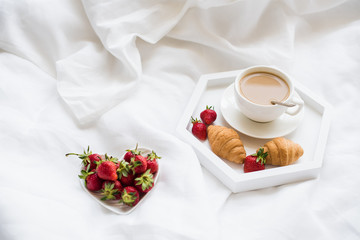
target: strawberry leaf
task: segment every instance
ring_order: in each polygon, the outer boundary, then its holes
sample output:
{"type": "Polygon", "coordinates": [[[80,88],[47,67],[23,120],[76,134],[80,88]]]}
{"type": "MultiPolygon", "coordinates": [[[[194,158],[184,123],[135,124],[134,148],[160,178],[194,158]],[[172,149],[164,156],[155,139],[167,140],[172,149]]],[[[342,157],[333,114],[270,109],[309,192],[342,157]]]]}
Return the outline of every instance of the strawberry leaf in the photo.
{"type": "Polygon", "coordinates": [[[90,175],[95,173],[92,171],[89,172],[90,167],[90,163],[85,170],[81,170],[81,175],[79,175],[77,176],[81,179],[85,179],[84,180],[90,175]]]}
{"type": "Polygon", "coordinates": [[[138,144],[137,142],[135,149],[131,150],[132,149],[128,149],[125,151],[130,152],[135,155],[140,155],[141,153],[138,149],[138,144]]]}
{"type": "Polygon", "coordinates": [[[105,183],[104,189],[102,191],[101,195],[103,195],[104,196],[100,199],[104,201],[107,200],[114,200],[116,199],[115,195],[119,194],[119,190],[118,189],[114,189],[115,184],[113,183],[105,183]]]}
{"type": "Polygon", "coordinates": [[[147,159],[153,161],[151,160],[161,159],[160,155],[159,157],[152,149],[152,152],[147,155],[147,159]]]}
{"type": "Polygon", "coordinates": [[[148,170],[141,175],[141,176],[136,178],[135,181],[136,182],[135,185],[141,185],[142,190],[144,191],[152,187],[154,182],[153,174],[150,173],[150,169],[148,169],[148,170]]]}
{"type": "Polygon", "coordinates": [[[119,166],[117,170],[117,171],[119,178],[119,180],[122,176],[127,177],[129,172],[130,172],[130,167],[129,163],[124,160],[122,160],[121,162],[120,160],[119,166]]]}
{"type": "Polygon", "coordinates": [[[259,162],[263,165],[265,165],[266,161],[266,157],[268,156],[268,152],[264,152],[264,148],[260,147],[262,148],[259,148],[259,149],[255,155],[252,155],[257,157],[256,162],[259,162]]]}
{"type": "Polygon", "coordinates": [[[195,124],[196,123],[201,123],[201,120],[200,120],[196,118],[194,119],[191,115],[191,123],[195,124]]]}
{"type": "Polygon", "coordinates": [[[89,157],[92,153],[92,151],[90,151],[90,146],[88,146],[87,151],[84,150],[83,154],[73,153],[69,153],[65,154],[66,157],[70,155],[74,155],[79,157],[78,158],[82,160],[83,165],[85,166],[90,163],[90,161],[89,157]]]}

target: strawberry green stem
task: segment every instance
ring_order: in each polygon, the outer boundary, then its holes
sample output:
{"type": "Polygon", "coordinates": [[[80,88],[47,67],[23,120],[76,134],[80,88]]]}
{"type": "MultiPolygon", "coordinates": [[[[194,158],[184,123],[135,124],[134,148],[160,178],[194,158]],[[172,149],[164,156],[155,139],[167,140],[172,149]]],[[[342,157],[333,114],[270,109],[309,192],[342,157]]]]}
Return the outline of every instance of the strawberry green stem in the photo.
{"type": "Polygon", "coordinates": [[[261,147],[257,152],[258,153],[252,154],[252,156],[256,156],[257,157],[256,162],[259,162],[259,160],[261,164],[264,165],[266,164],[266,158],[268,154],[268,152],[264,152],[264,148],[261,147]]]}

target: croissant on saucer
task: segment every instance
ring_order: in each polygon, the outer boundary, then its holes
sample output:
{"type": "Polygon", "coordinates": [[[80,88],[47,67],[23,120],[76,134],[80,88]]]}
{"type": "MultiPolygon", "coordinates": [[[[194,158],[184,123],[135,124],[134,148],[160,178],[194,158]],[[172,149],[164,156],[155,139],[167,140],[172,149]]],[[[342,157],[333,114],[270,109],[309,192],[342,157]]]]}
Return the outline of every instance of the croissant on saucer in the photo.
{"type": "Polygon", "coordinates": [[[263,148],[264,148],[264,153],[268,151],[268,154],[266,158],[266,164],[268,164],[282,166],[288,165],[293,163],[299,159],[303,154],[304,152],[302,147],[298,144],[288,139],[282,137],[278,137],[273,139],[265,144],[263,148]]]}
{"type": "Polygon", "coordinates": [[[207,129],[208,138],[210,145],[212,151],[218,156],[225,159],[235,163],[242,164],[246,156],[246,152],[244,148],[243,144],[237,132],[234,130],[226,127],[214,125],[209,125],[207,129]]]}

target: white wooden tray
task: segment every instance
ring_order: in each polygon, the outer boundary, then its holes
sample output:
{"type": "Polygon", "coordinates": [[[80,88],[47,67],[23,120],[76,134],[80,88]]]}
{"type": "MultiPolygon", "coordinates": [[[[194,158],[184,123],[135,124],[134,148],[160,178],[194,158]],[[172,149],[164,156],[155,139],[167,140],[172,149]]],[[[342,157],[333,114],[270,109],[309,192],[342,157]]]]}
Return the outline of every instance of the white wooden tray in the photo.
{"type": "MultiPolygon", "coordinates": [[[[326,102],[311,92],[299,83],[295,81],[295,89],[305,103],[305,107],[304,114],[301,121],[295,130],[283,136],[301,145],[304,150],[304,154],[298,161],[291,165],[281,167],[267,166],[266,170],[248,173],[243,173],[243,164],[239,165],[217,157],[211,150],[207,140],[203,141],[198,140],[191,132],[191,115],[195,118],[200,118],[200,113],[205,109],[206,105],[214,106],[218,116],[214,124],[228,127],[232,127],[225,120],[221,112],[220,107],[223,93],[233,82],[235,78],[242,70],[202,75],[197,84],[186,108],[180,120],[176,131],[179,137],[193,146],[197,154],[200,163],[213,174],[226,186],[233,192],[239,192],[280,185],[292,182],[300,181],[317,177],[323,162],[323,156],[330,124],[331,116],[331,106],[326,102]]],[[[254,151],[265,144],[270,139],[262,139],[249,136],[239,132],[239,134],[244,144],[247,155],[256,152],[254,151]]]]}

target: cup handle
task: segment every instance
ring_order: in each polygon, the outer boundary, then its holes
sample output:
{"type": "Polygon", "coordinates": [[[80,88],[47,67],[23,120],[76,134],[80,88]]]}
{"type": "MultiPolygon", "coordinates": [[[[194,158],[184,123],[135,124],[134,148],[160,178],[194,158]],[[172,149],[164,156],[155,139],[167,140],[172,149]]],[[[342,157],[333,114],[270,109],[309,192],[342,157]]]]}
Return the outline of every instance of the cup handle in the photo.
{"type": "Polygon", "coordinates": [[[285,113],[293,116],[298,114],[302,109],[304,105],[304,101],[299,97],[298,96],[294,96],[291,101],[291,103],[296,104],[296,106],[294,107],[287,108],[287,111],[286,109],[285,113]]]}

